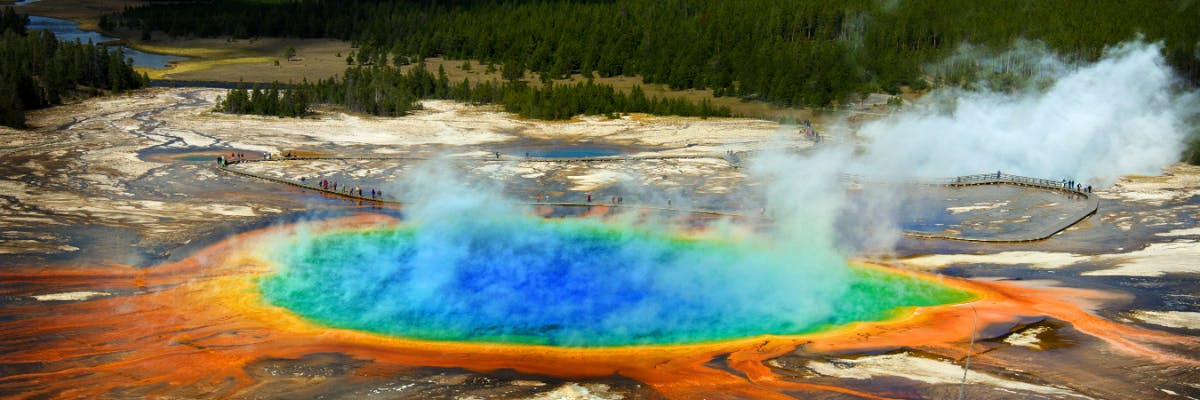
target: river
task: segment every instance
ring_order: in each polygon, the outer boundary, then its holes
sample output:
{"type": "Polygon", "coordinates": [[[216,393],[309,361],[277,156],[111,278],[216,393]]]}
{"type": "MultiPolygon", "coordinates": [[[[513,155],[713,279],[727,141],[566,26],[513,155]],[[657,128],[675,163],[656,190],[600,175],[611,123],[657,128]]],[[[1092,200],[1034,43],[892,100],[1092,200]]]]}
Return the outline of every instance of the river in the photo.
{"type": "MultiPolygon", "coordinates": [[[[49,30],[55,34],[60,41],[75,41],[99,43],[119,40],[119,38],[107,36],[97,32],[81,30],[78,23],[69,20],[39,16],[29,15],[28,30],[49,30]]],[[[170,62],[187,59],[186,57],[182,57],[144,52],[124,46],[110,46],[114,51],[119,48],[123,50],[126,58],[131,59],[134,66],[154,68],[165,68],[170,62]]]]}

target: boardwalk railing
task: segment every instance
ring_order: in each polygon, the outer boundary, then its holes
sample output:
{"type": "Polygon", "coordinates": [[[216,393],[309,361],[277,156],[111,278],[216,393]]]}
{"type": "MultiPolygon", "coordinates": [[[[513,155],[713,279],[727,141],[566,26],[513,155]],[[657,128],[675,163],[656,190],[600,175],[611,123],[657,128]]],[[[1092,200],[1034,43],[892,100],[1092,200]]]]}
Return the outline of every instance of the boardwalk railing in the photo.
{"type": "MultiPolygon", "coordinates": [[[[999,184],[1023,186],[1062,192],[1079,196],[1087,201],[1087,205],[1081,213],[1044,229],[1019,238],[983,238],[905,230],[904,236],[921,239],[937,239],[976,242],[1001,243],[1027,242],[1044,240],[1075,225],[1098,211],[1098,199],[1088,190],[1080,190],[1079,186],[1072,187],[1069,182],[999,173],[988,173],[947,178],[929,179],[864,177],[859,175],[843,174],[840,179],[845,182],[959,187],[981,185],[995,185],[999,184]]],[[[425,160],[417,157],[291,157],[270,159],[237,161],[217,166],[221,171],[292,186],[354,200],[379,204],[404,204],[404,200],[389,199],[363,196],[345,190],[332,190],[318,186],[316,182],[287,179],[231,168],[240,163],[280,161],[329,160],[425,160]]],[[[627,207],[637,209],[711,215],[724,217],[741,218],[746,216],[735,212],[706,209],[683,209],[656,205],[595,202],[539,202],[521,203],[531,206],[590,207],[627,207]]],[[[596,161],[617,161],[641,159],[668,159],[710,157],[716,156],[669,156],[665,157],[631,158],[601,157],[574,159],[532,159],[524,158],[520,160],[541,160],[549,162],[596,161]]],[[[478,161],[498,161],[490,158],[472,158],[478,161]]]]}
{"type": "Polygon", "coordinates": [[[1035,187],[1044,189],[1067,192],[1086,196],[1091,194],[1086,187],[1081,185],[1073,187],[1065,180],[1055,180],[1000,173],[988,173],[945,178],[920,178],[902,177],[892,178],[872,177],[850,174],[843,174],[841,178],[845,182],[920,185],[951,186],[964,186],[998,184],[1009,184],[1021,186],[1035,187]]]}
{"type": "Polygon", "coordinates": [[[988,238],[905,230],[904,235],[911,238],[928,239],[938,239],[975,242],[998,243],[1015,243],[1039,241],[1047,239],[1073,226],[1098,212],[1099,200],[1091,191],[1090,186],[1085,186],[1065,180],[1055,180],[1000,173],[988,173],[940,179],[917,181],[921,184],[960,187],[982,185],[996,185],[1000,184],[1022,186],[1061,192],[1086,200],[1086,205],[1081,212],[1047,226],[1042,229],[1018,238],[988,238]]]}
{"type": "MultiPolygon", "coordinates": [[[[231,168],[235,165],[254,162],[261,162],[295,160],[304,158],[249,160],[237,161],[218,166],[218,170],[224,172],[291,186],[336,196],[347,199],[383,205],[404,205],[407,201],[384,197],[372,197],[359,195],[345,186],[341,187],[337,190],[324,188],[309,180],[302,181],[277,177],[231,168]]],[[[737,218],[743,215],[726,211],[707,209],[685,209],[642,204],[606,203],[602,201],[590,202],[538,201],[536,202],[524,202],[519,204],[530,206],[585,207],[595,207],[599,206],[615,208],[626,207],[642,210],[652,210],[737,218]]],[[[354,159],[375,159],[373,158],[308,158],[312,159],[339,159],[343,160],[354,159]]],[[[398,158],[384,158],[391,160],[398,158]]]]}

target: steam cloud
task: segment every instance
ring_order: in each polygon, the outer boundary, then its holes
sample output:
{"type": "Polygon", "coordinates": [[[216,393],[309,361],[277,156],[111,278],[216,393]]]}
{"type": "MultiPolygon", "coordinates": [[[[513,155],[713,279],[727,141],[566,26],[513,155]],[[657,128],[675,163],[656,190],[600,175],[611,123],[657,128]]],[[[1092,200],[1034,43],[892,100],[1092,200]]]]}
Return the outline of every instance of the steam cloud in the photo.
{"type": "Polygon", "coordinates": [[[1176,77],[1161,55],[1162,44],[1133,41],[1108,49],[1103,59],[1091,65],[1072,66],[1049,54],[1038,64],[1055,75],[1047,88],[1030,87],[1013,93],[949,89],[937,91],[912,108],[894,116],[865,124],[860,131],[867,141],[864,156],[856,159],[852,170],[867,174],[889,176],[945,177],[996,171],[1043,178],[1064,179],[1107,185],[1123,174],[1154,174],[1180,158],[1192,119],[1197,115],[1197,94],[1176,89],[1176,77]]]}
{"type": "MultiPolygon", "coordinates": [[[[899,187],[869,186],[865,195],[849,196],[828,181],[842,173],[902,181],[909,178],[942,178],[998,171],[1041,178],[1073,180],[1103,187],[1125,174],[1154,174],[1180,158],[1193,122],[1200,113],[1197,93],[1181,90],[1174,74],[1161,55],[1162,44],[1133,41],[1108,49],[1102,61],[1076,66],[1044,51],[1044,46],[1026,42],[998,57],[997,64],[1005,64],[1017,57],[1035,73],[1029,84],[1010,92],[989,90],[939,89],[899,112],[864,124],[858,132],[862,139],[856,143],[826,144],[807,156],[769,151],[752,161],[751,178],[762,183],[768,210],[786,232],[792,224],[791,237],[806,233],[835,238],[831,245],[847,255],[889,250],[902,235],[898,222],[901,199],[921,194],[903,192],[899,187]]],[[[962,63],[958,56],[947,63],[962,63]]]]}

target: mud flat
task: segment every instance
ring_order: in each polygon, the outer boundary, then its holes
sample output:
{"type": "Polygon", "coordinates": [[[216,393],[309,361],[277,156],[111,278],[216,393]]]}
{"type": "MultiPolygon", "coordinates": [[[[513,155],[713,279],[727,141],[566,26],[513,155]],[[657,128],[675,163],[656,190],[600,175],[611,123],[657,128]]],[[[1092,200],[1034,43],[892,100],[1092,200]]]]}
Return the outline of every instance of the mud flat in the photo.
{"type": "MultiPolygon", "coordinates": [[[[550,122],[524,120],[492,109],[430,100],[423,111],[401,118],[378,118],[328,111],[303,119],[223,115],[209,111],[222,91],[205,89],[150,89],[34,112],[27,132],[0,127],[0,328],[1,335],[0,394],[84,395],[89,386],[110,397],[313,397],[322,396],[379,397],[580,398],[708,397],[730,393],[753,397],[866,397],[944,398],[956,396],[969,341],[976,336],[966,390],[970,398],[1194,398],[1200,396],[1197,317],[1200,283],[1200,168],[1176,164],[1157,176],[1127,177],[1099,192],[1101,213],[1043,242],[999,245],[904,239],[891,254],[873,256],[873,261],[928,275],[984,294],[968,305],[915,309],[890,323],[857,325],[807,338],[762,337],[698,348],[659,348],[634,357],[620,351],[570,352],[401,344],[379,336],[324,330],[253,302],[247,278],[264,266],[238,255],[255,236],[297,223],[376,224],[400,218],[404,210],[356,202],[221,172],[215,168],[216,157],[237,152],[254,161],[265,153],[342,158],[241,164],[256,173],[290,179],[327,179],[404,195],[395,182],[410,173],[413,160],[443,157],[466,175],[505,182],[505,192],[522,200],[543,196],[580,202],[587,193],[603,201],[618,195],[644,203],[690,202],[703,207],[758,210],[754,186],[734,156],[774,147],[802,153],[812,145],[792,128],[760,120],[634,116],[550,122]],[[580,144],[616,149],[612,160],[578,162],[532,159],[516,149],[580,144]],[[200,358],[206,367],[190,372],[165,367],[200,358]]],[[[1021,193],[995,192],[949,193],[935,203],[937,215],[989,232],[1030,223],[1066,201],[1052,196],[1017,199],[987,198],[1021,193]]]]}

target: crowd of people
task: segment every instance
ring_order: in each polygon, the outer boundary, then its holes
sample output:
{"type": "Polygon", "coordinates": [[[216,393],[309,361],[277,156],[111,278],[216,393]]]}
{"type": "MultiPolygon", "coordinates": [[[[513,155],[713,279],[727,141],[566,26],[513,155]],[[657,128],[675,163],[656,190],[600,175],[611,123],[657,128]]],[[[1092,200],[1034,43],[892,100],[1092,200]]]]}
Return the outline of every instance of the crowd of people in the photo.
{"type": "MultiPolygon", "coordinates": [[[[344,195],[377,200],[383,200],[383,193],[381,189],[371,188],[365,191],[361,186],[339,185],[338,181],[333,181],[326,179],[321,179],[316,183],[316,187],[324,191],[344,195]]],[[[307,186],[306,178],[302,177],[300,179],[301,184],[307,186]]]]}

